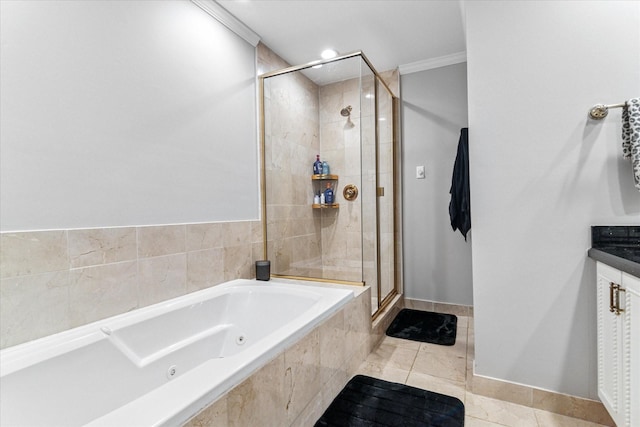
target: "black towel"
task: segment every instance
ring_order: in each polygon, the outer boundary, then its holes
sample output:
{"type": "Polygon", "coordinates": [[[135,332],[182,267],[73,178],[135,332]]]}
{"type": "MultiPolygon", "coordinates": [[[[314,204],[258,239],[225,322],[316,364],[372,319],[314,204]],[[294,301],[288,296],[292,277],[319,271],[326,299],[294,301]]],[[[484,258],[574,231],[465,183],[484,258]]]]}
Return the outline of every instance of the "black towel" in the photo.
{"type": "Polygon", "coordinates": [[[451,199],[449,207],[449,213],[452,227],[454,231],[457,229],[462,233],[466,242],[467,234],[471,227],[470,204],[469,165],[468,138],[468,128],[461,128],[460,137],[453,172],[451,190],[450,188],[451,199]]]}

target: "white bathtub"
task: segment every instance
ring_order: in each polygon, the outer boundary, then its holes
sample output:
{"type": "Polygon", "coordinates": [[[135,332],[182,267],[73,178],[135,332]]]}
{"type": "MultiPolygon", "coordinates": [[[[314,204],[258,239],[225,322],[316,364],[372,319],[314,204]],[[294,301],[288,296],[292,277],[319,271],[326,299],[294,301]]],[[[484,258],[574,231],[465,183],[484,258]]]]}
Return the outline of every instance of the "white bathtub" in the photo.
{"type": "Polygon", "coordinates": [[[340,308],[353,298],[353,292],[345,289],[295,284],[273,281],[236,280],[218,286],[0,351],[0,425],[5,426],[125,426],[179,425],[224,394],[340,308]]]}

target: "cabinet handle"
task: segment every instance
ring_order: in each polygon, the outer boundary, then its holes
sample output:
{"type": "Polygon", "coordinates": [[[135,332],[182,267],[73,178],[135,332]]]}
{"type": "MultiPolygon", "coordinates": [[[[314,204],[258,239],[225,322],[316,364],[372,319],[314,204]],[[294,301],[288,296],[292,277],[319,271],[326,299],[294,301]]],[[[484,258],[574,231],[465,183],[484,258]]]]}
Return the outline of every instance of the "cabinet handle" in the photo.
{"type": "Polygon", "coordinates": [[[615,312],[614,297],[614,289],[617,285],[613,282],[610,282],[609,291],[610,302],[609,305],[610,312],[615,312]]]}
{"type": "Polygon", "coordinates": [[[615,290],[615,314],[619,316],[621,312],[624,312],[624,310],[620,308],[620,292],[626,292],[626,290],[619,285],[616,285],[615,290]]]}

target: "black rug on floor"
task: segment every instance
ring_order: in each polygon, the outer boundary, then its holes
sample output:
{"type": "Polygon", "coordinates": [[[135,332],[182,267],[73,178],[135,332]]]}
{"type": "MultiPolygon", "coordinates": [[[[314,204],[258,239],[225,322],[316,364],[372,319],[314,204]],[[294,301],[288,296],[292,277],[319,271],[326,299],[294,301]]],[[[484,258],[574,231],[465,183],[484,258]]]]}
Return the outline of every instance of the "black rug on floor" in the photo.
{"type": "Polygon", "coordinates": [[[402,309],[387,329],[386,335],[393,337],[448,346],[454,345],[456,340],[457,318],[455,315],[408,309],[402,309]]]}
{"type": "Polygon", "coordinates": [[[357,375],[350,380],[316,423],[315,427],[362,427],[366,426],[393,427],[397,426],[412,427],[464,427],[464,404],[457,398],[408,386],[402,384],[389,382],[367,376],[357,375]]]}

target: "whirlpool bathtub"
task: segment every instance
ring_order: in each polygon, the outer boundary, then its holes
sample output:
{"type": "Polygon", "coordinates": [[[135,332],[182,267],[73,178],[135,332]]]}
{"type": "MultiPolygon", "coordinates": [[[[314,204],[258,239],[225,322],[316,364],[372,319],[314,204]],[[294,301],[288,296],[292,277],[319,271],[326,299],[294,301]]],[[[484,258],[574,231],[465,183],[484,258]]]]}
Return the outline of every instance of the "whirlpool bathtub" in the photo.
{"type": "Polygon", "coordinates": [[[130,426],[179,425],[232,388],[334,313],[353,298],[353,292],[346,289],[305,285],[274,281],[235,280],[214,287],[3,350],[0,354],[0,385],[2,392],[0,399],[0,424],[4,426],[73,425],[107,426],[126,425],[130,426]]]}

